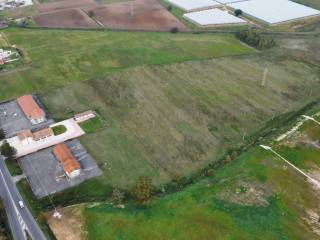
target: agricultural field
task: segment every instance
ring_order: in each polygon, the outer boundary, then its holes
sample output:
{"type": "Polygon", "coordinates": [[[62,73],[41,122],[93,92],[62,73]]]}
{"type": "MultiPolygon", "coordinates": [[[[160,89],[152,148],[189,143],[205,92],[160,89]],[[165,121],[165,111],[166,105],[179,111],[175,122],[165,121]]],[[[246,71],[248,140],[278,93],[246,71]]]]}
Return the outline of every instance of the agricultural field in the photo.
{"type": "Polygon", "coordinates": [[[134,30],[157,31],[169,31],[173,28],[177,28],[179,32],[180,31],[187,31],[187,29],[180,21],[167,11],[158,1],[154,0],[135,0],[133,1],[116,3],[107,5],[93,9],[94,18],[104,25],[105,28],[110,29],[134,30]]]}
{"type": "MultiPolygon", "coordinates": [[[[159,185],[181,176],[185,176],[205,166],[210,162],[215,161],[229,149],[238,146],[258,129],[262,128],[272,117],[301,107],[318,97],[319,81],[318,68],[303,62],[292,60],[291,57],[275,58],[268,55],[253,55],[221,58],[203,61],[196,61],[160,66],[141,66],[104,78],[77,83],[43,93],[41,97],[47,107],[56,119],[62,119],[72,116],[74,112],[79,112],[89,109],[97,110],[107,123],[107,128],[82,137],[81,141],[98,162],[100,168],[104,171],[104,175],[95,181],[96,186],[107,184],[128,188],[141,175],[152,176],[155,184],[159,185]],[[261,87],[262,76],[265,68],[269,71],[267,87],[261,87]]],[[[102,187],[94,187],[92,191],[96,190],[102,187]]]]}
{"type": "Polygon", "coordinates": [[[86,31],[38,30],[11,28],[4,31],[11,44],[14,44],[23,51],[24,57],[33,67],[25,70],[0,77],[1,93],[1,100],[9,99],[29,92],[41,92],[52,88],[90,79],[102,78],[113,73],[136,66],[166,64],[179,62],[255,53],[253,49],[247,47],[230,35],[202,35],[186,34],[152,33],[108,32],[86,31]]]}
{"type": "Polygon", "coordinates": [[[37,25],[38,26],[57,28],[61,27],[62,26],[68,28],[97,28],[99,27],[96,22],[80,9],[65,9],[67,10],[56,11],[40,14],[33,17],[33,19],[37,25]]]}
{"type": "MultiPolygon", "coordinates": [[[[117,239],[122,238],[139,239],[143,238],[158,239],[286,239],[316,239],[320,237],[319,228],[320,208],[318,203],[320,199],[320,191],[296,171],[289,167],[285,162],[259,147],[254,147],[208,177],[182,191],[157,198],[147,207],[138,206],[132,202],[127,202],[125,209],[117,209],[107,202],[80,205],[61,209],[62,214],[66,213],[69,219],[77,222],[78,231],[74,233],[83,234],[79,239],[117,239]]],[[[317,172],[319,175],[320,151],[319,146],[309,145],[302,142],[297,145],[287,146],[288,142],[302,135],[308,138],[319,141],[320,133],[320,126],[307,121],[298,132],[283,142],[273,144],[274,148],[293,163],[302,166],[305,160],[318,166],[317,172]]],[[[48,215],[49,223],[54,232],[61,233],[61,228],[67,223],[52,218],[48,215]]],[[[316,178],[320,180],[320,175],[316,178]]]]}

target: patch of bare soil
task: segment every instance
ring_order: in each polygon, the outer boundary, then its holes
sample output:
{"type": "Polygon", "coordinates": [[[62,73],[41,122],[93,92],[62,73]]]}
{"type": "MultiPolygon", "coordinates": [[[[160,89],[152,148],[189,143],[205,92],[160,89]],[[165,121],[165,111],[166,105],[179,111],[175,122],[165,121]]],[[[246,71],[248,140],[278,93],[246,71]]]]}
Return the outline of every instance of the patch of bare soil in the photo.
{"type": "Polygon", "coordinates": [[[318,213],[311,209],[309,209],[305,212],[307,213],[307,217],[303,218],[308,224],[311,228],[313,232],[317,234],[319,237],[320,239],[320,217],[318,213]]]}
{"type": "Polygon", "coordinates": [[[37,15],[33,17],[33,18],[37,25],[42,27],[69,28],[98,28],[98,26],[95,21],[91,19],[88,15],[81,10],[79,9],[68,9],[66,10],[56,11],[37,15]]]}
{"type": "Polygon", "coordinates": [[[255,181],[250,182],[246,181],[239,181],[225,190],[221,191],[218,195],[218,198],[225,201],[246,206],[266,206],[269,204],[267,198],[272,195],[274,191],[269,185],[255,181]]]}
{"type": "Polygon", "coordinates": [[[62,215],[61,219],[55,218],[52,211],[47,213],[46,216],[47,222],[55,236],[57,240],[82,240],[87,239],[87,234],[84,228],[84,224],[85,220],[82,213],[83,209],[83,205],[79,205],[75,206],[72,206],[64,208],[58,210],[62,215]]]}
{"type": "Polygon", "coordinates": [[[186,31],[187,29],[183,24],[164,7],[156,0],[135,0],[131,1],[109,4],[96,8],[92,9],[94,14],[94,18],[96,19],[107,28],[111,29],[134,30],[159,31],[168,31],[172,29],[172,28],[176,28],[180,31],[186,31]]]}

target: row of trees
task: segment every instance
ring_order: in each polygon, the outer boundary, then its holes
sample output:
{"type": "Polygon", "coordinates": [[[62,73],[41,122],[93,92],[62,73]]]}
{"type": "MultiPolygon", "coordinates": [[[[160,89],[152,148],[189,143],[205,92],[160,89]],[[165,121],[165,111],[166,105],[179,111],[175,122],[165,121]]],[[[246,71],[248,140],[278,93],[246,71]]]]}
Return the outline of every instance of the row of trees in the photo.
{"type": "Polygon", "coordinates": [[[258,31],[251,29],[246,29],[244,30],[240,30],[240,31],[236,33],[236,37],[247,44],[261,50],[271,48],[274,46],[275,46],[275,42],[273,38],[269,36],[265,36],[260,34],[258,31]]]}

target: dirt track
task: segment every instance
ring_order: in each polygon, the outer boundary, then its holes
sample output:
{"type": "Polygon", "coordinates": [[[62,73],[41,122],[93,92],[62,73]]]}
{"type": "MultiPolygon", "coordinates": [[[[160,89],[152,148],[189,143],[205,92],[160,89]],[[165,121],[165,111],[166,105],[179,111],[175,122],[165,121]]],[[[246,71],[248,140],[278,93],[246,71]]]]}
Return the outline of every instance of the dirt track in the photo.
{"type": "Polygon", "coordinates": [[[33,18],[37,25],[42,27],[67,28],[98,28],[98,26],[94,20],[93,20],[86,14],[81,10],[79,9],[67,9],[65,10],[57,11],[41,14],[34,17],[33,18]]]}
{"type": "Polygon", "coordinates": [[[111,29],[134,30],[140,30],[163,31],[169,31],[171,28],[176,27],[181,31],[187,30],[185,26],[165,8],[156,0],[134,0],[136,1],[125,2],[110,4],[100,7],[93,9],[94,17],[100,22],[107,28],[111,29]]]}

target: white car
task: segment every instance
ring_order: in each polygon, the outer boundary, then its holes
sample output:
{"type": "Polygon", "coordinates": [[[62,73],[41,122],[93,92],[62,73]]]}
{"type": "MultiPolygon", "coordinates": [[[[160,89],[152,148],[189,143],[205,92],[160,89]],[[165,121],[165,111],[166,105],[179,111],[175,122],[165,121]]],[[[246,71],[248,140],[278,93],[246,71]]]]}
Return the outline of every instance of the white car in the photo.
{"type": "Polygon", "coordinates": [[[24,208],[24,204],[21,200],[18,202],[21,209],[24,208]]]}

